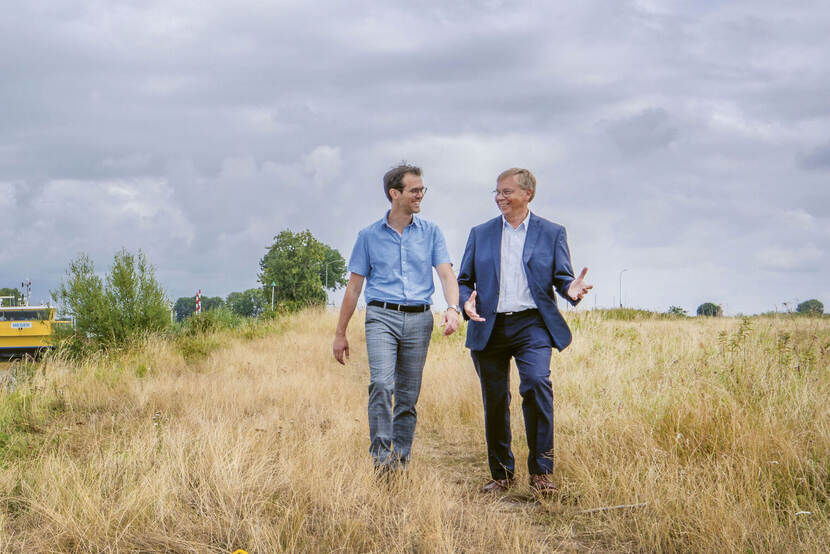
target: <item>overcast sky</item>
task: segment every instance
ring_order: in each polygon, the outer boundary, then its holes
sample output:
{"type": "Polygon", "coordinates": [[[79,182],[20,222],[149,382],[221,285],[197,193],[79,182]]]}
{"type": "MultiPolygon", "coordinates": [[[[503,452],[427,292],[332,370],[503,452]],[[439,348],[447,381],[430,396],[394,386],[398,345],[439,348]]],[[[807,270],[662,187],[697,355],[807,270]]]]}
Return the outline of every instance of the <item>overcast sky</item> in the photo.
{"type": "Polygon", "coordinates": [[[583,302],[588,307],[618,304],[620,271],[624,304],[663,311],[675,304],[692,311],[706,300],[721,303],[729,314],[769,311],[785,302],[817,298],[830,307],[830,4],[824,1],[642,1],[524,2],[511,0],[346,2],[58,1],[45,3],[11,2],[0,13],[0,288],[31,277],[34,301],[45,300],[60,281],[70,260],[85,251],[105,273],[117,249],[145,250],[172,300],[201,290],[211,297],[256,286],[259,258],[280,230],[307,230],[348,257],[358,230],[382,216],[387,205],[380,176],[402,158],[423,167],[428,188],[421,215],[441,225],[455,264],[459,263],[470,227],[498,214],[491,194],[497,173],[513,165],[532,169],[539,187],[531,210],[567,227],[574,268],[588,267],[595,294],[583,302]]]}

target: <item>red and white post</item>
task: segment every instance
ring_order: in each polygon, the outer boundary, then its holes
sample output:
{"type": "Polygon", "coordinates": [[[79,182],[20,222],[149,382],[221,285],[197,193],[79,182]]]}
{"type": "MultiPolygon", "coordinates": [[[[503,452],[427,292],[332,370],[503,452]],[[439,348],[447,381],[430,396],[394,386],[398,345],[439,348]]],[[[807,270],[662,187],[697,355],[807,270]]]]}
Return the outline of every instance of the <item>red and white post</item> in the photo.
{"type": "Polygon", "coordinates": [[[195,312],[197,315],[201,313],[201,290],[200,288],[197,292],[196,297],[196,301],[195,312]]]}

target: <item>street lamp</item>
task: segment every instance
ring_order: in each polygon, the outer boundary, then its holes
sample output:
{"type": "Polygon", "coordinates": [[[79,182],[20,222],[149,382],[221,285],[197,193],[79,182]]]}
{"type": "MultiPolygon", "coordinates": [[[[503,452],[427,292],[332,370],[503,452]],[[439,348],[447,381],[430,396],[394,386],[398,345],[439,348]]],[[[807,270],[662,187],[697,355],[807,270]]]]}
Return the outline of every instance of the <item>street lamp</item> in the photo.
{"type": "Polygon", "coordinates": [[[328,300],[328,266],[339,261],[340,260],[333,260],[329,262],[324,264],[325,266],[325,290],[327,298],[327,302],[328,300]]]}
{"type": "Polygon", "coordinates": [[[339,261],[340,260],[333,260],[325,264],[325,287],[327,291],[328,289],[328,266],[339,261]]]}
{"type": "Polygon", "coordinates": [[[620,304],[620,308],[623,308],[622,289],[621,282],[622,284],[622,274],[626,271],[628,271],[628,269],[624,269],[620,271],[619,278],[619,284],[620,304]]]}

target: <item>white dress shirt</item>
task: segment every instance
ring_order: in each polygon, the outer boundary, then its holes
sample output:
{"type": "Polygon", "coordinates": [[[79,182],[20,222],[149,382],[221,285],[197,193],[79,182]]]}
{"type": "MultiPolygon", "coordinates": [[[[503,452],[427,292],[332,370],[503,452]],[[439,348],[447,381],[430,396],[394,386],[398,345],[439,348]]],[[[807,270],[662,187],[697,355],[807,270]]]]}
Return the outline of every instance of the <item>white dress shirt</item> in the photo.
{"type": "Polygon", "coordinates": [[[525,241],[530,218],[530,210],[527,216],[516,229],[502,216],[503,226],[502,230],[499,293],[497,313],[513,312],[537,308],[530,292],[522,258],[525,241]]]}

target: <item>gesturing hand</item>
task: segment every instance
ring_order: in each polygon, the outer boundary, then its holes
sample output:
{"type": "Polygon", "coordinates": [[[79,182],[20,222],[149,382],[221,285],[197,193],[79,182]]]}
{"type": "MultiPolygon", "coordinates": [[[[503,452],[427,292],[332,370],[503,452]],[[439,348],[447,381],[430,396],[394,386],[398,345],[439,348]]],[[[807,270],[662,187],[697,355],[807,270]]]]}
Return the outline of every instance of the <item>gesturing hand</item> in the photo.
{"type": "Polygon", "coordinates": [[[569,296],[573,300],[581,300],[593,286],[584,282],[584,278],[589,268],[585,267],[574,281],[572,281],[567,291],[569,296]]]}
{"type": "Polygon", "coordinates": [[[477,291],[473,291],[468,300],[464,304],[464,308],[465,312],[470,319],[470,320],[478,322],[483,322],[486,320],[477,313],[475,305],[475,300],[477,295],[477,291]]]}

